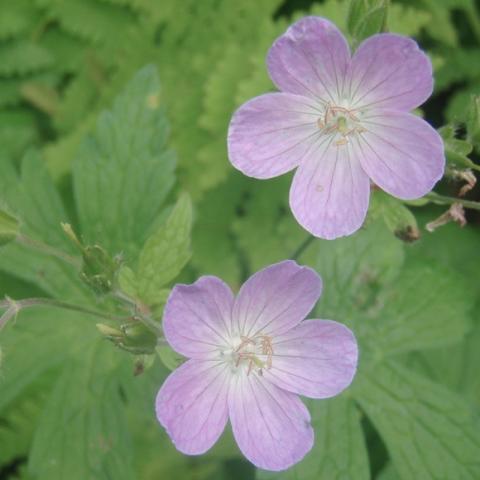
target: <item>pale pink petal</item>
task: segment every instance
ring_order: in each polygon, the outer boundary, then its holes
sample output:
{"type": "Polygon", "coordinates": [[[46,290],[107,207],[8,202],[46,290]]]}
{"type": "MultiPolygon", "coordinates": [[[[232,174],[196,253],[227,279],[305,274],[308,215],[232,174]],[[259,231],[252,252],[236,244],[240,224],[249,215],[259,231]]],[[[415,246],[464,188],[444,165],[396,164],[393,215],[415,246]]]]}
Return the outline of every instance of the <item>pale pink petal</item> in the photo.
{"type": "Polygon", "coordinates": [[[234,114],[229,127],[228,138],[228,152],[231,163],[238,169],[248,176],[262,179],[271,178],[287,172],[297,166],[301,161],[311,144],[320,133],[319,129],[316,123],[321,113],[313,100],[302,96],[283,93],[271,93],[254,98],[240,107],[234,114]]]}
{"type": "Polygon", "coordinates": [[[230,375],[227,364],[220,364],[214,361],[205,361],[189,360],[171,374],[161,387],[156,399],[156,413],[158,420],[166,430],[178,450],[186,454],[195,455],[204,453],[215,443],[223,431],[228,418],[228,395],[230,375]]]}
{"type": "Polygon", "coordinates": [[[348,45],[342,33],[329,21],[319,17],[310,16],[301,19],[288,28],[286,32],[275,41],[268,54],[267,63],[270,76],[280,90],[320,99],[324,102],[332,102],[336,104],[343,94],[345,76],[347,71],[350,58],[350,53],[348,45]]]}
{"type": "Polygon", "coordinates": [[[310,416],[307,409],[296,395],[278,388],[274,385],[264,380],[256,374],[246,375],[237,375],[232,381],[228,399],[230,418],[234,436],[240,449],[249,461],[259,468],[276,471],[283,470],[300,461],[313,446],[314,433],[310,423],[310,416]]]}
{"type": "Polygon", "coordinates": [[[402,199],[414,199],[422,196],[430,191],[443,174],[445,165],[444,149],[442,140],[438,133],[426,122],[420,118],[408,113],[385,111],[370,111],[362,120],[362,124],[367,130],[356,137],[356,150],[363,168],[373,181],[377,185],[390,194],[402,199]]]}
{"type": "Polygon", "coordinates": [[[282,388],[311,398],[328,398],[336,395],[349,386],[356,372],[358,356],[358,349],[356,340],[352,332],[345,326],[334,321],[326,320],[306,320],[291,330],[280,336],[275,337],[272,344],[273,354],[271,361],[271,368],[263,370],[263,377],[282,388]]]}
{"type": "Polygon", "coordinates": [[[238,335],[243,335],[252,338],[258,334],[270,335],[283,333],[296,325],[307,316],[320,296],[322,285],[321,279],[315,271],[307,267],[300,266],[294,261],[288,260],[270,266],[257,272],[244,283],[236,299],[233,310],[234,323],[238,329],[238,335]]]}
{"type": "Polygon", "coordinates": [[[194,283],[190,285],[179,284],[174,287],[169,297],[164,311],[163,322],[163,330],[168,343],[179,353],[188,357],[201,358],[213,352],[218,352],[219,345],[226,345],[230,336],[231,326],[231,315],[234,298],[230,288],[219,278],[211,276],[203,276],[194,283]]]}
{"type": "Polygon", "coordinates": [[[296,219],[307,231],[320,238],[331,239],[351,234],[360,228],[364,221],[368,207],[370,191],[370,182],[354,153],[351,140],[344,145],[335,145],[336,140],[326,136],[318,143],[295,173],[290,192],[290,206],[296,219]]]}
{"type": "Polygon", "coordinates": [[[430,60],[419,48],[415,41],[403,36],[385,33],[372,36],[362,43],[353,56],[348,77],[346,91],[352,100],[351,108],[362,108],[371,107],[396,109],[408,111],[422,104],[431,95],[433,87],[432,68],[430,60]]]}

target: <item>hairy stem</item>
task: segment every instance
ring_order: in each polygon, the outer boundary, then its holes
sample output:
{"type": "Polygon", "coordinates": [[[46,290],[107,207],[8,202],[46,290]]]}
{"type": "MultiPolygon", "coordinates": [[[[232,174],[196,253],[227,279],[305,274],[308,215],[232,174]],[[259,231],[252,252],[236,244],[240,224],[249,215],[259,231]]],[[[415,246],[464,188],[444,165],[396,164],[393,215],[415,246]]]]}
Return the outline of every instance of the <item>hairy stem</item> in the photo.
{"type": "Polygon", "coordinates": [[[459,204],[468,209],[480,210],[480,202],[471,201],[459,198],[440,195],[434,192],[430,192],[422,198],[425,198],[436,204],[443,205],[451,205],[455,203],[459,204]]]}
{"type": "Polygon", "coordinates": [[[79,312],[95,316],[103,319],[116,320],[125,320],[125,317],[119,317],[84,307],[80,305],[77,305],[49,298],[32,298],[20,300],[15,300],[8,298],[5,300],[0,302],[0,309],[7,309],[0,319],[0,328],[2,328],[11,317],[16,315],[20,310],[37,306],[47,306],[59,308],[67,310],[79,312]]]}
{"type": "Polygon", "coordinates": [[[161,334],[161,328],[158,322],[157,322],[148,314],[149,310],[148,306],[145,305],[133,298],[132,298],[122,291],[118,290],[113,293],[114,297],[127,304],[134,308],[135,312],[135,315],[138,319],[141,322],[150,330],[157,335],[161,334]]]}
{"type": "Polygon", "coordinates": [[[29,248],[31,248],[46,254],[53,256],[74,266],[80,268],[81,264],[81,260],[77,257],[71,256],[41,241],[33,239],[25,235],[18,235],[16,240],[21,244],[29,248]]]}

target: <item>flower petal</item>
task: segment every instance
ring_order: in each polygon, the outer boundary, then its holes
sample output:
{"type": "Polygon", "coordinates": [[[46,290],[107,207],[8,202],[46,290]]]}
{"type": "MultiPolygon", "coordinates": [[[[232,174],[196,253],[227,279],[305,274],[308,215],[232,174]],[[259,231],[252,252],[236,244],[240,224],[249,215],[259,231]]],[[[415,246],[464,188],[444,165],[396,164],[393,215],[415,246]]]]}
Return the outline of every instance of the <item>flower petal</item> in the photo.
{"type": "Polygon", "coordinates": [[[430,61],[426,54],[420,50],[416,42],[409,38],[393,34],[377,34],[364,41],[359,47],[353,56],[348,77],[346,92],[353,102],[350,106],[356,108],[374,107],[379,108],[388,108],[408,111],[422,104],[431,94],[433,89],[432,66],[430,61]]]}
{"type": "Polygon", "coordinates": [[[350,59],[350,53],[348,45],[344,37],[334,24],[325,19],[318,17],[310,16],[301,19],[288,28],[286,32],[275,41],[268,54],[267,63],[270,76],[272,80],[280,90],[291,93],[318,98],[325,102],[337,103],[338,99],[342,97],[344,82],[350,59]]]}
{"type": "Polygon", "coordinates": [[[290,192],[290,206],[296,219],[304,228],[315,236],[327,239],[332,239],[350,234],[358,230],[363,223],[368,208],[370,189],[370,182],[354,153],[351,140],[345,145],[336,146],[331,137],[324,137],[309,154],[305,161],[296,171],[290,192]]]}
{"type": "Polygon", "coordinates": [[[254,98],[240,107],[234,114],[229,127],[228,138],[228,145],[229,159],[234,166],[248,176],[264,179],[274,177],[287,172],[297,166],[320,131],[316,123],[321,113],[313,100],[302,96],[283,93],[271,93],[254,98]]]}
{"type": "Polygon", "coordinates": [[[229,412],[234,436],[243,454],[256,466],[263,469],[276,471],[283,470],[300,461],[312,447],[314,435],[310,422],[309,412],[301,401],[295,394],[282,390],[260,378],[255,374],[248,375],[238,375],[233,379],[229,395],[229,412]]]}
{"type": "Polygon", "coordinates": [[[357,151],[362,166],[365,171],[375,183],[388,193],[402,199],[414,199],[422,196],[430,191],[443,174],[445,165],[443,142],[438,133],[426,122],[420,118],[407,113],[382,110],[372,111],[362,121],[362,125],[368,130],[357,137],[357,151]]]}
{"type": "Polygon", "coordinates": [[[164,383],[157,394],[156,403],[156,413],[158,420],[167,431],[177,449],[183,453],[193,455],[202,454],[212,447],[223,431],[228,418],[228,393],[230,376],[227,365],[211,361],[203,361],[189,360],[172,373],[164,383]]]}
{"type": "Polygon", "coordinates": [[[233,315],[234,323],[238,329],[238,334],[250,337],[254,337],[259,333],[266,335],[280,334],[292,328],[307,316],[320,296],[322,285],[321,279],[315,271],[307,267],[300,266],[294,261],[288,260],[270,266],[259,271],[249,278],[241,288],[233,308],[233,315]]]}
{"type": "Polygon", "coordinates": [[[204,357],[210,353],[218,351],[218,346],[227,344],[231,328],[231,314],[233,303],[233,295],[229,287],[219,278],[211,276],[202,276],[194,283],[190,285],[179,284],[174,287],[169,297],[164,311],[163,322],[163,330],[168,343],[179,353],[188,357],[198,358],[204,357]]]}
{"type": "Polygon", "coordinates": [[[352,332],[345,326],[334,321],[326,320],[306,320],[288,332],[275,338],[272,345],[273,350],[272,365],[270,369],[264,369],[263,374],[265,379],[269,380],[279,387],[292,392],[314,398],[328,398],[336,395],[349,386],[356,372],[358,356],[358,349],[356,340],[352,332]]]}

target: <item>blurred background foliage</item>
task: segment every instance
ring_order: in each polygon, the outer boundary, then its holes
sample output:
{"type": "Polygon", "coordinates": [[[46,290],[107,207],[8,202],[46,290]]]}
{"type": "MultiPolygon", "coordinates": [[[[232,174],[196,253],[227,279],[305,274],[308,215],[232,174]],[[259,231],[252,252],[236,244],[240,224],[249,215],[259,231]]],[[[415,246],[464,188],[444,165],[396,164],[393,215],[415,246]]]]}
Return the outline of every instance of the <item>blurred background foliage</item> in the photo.
{"type": "MultiPolygon", "coordinates": [[[[273,40],[294,20],[306,14],[325,16],[337,24],[354,43],[358,39],[348,17],[349,2],[338,0],[0,0],[0,195],[2,204],[18,215],[27,235],[73,255],[76,251],[59,226],[68,221],[86,242],[123,256],[120,281],[122,290],[145,301],[159,317],[167,290],[192,253],[191,259],[177,280],[191,281],[203,273],[218,275],[237,288],[249,273],[292,255],[308,235],[293,220],[287,204],[290,174],[264,183],[236,173],[226,158],[226,134],[232,111],[244,101],[273,88],[266,71],[265,55],[273,40]],[[187,191],[193,202],[194,221],[190,247],[191,213],[183,197],[171,208],[180,191],[187,191]],[[149,263],[164,273],[152,280],[149,263]],[[174,263],[166,267],[174,249],[174,263]],[[148,286],[153,281],[159,297],[148,286]]],[[[133,377],[135,358],[100,338],[93,317],[43,307],[23,312],[0,333],[0,479],[78,480],[183,478],[192,480],[270,478],[295,479],[480,479],[480,382],[476,368],[480,361],[478,217],[468,213],[469,226],[448,225],[431,234],[422,227],[444,211],[439,206],[416,206],[411,209],[420,228],[421,239],[409,245],[392,235],[391,211],[378,192],[365,228],[352,237],[332,242],[316,241],[299,259],[316,268],[324,279],[325,290],[316,315],[348,323],[359,336],[362,354],[358,377],[351,389],[337,399],[309,403],[316,432],[316,446],[302,463],[282,475],[258,472],[241,457],[228,431],[209,454],[194,459],[178,454],[154,418],[153,398],[174,360],[166,350],[144,374],[133,377]]],[[[437,128],[448,124],[450,165],[478,160],[480,129],[474,94],[480,94],[480,6],[473,0],[402,0],[389,2],[386,29],[416,38],[431,57],[435,71],[435,93],[422,108],[424,117],[437,128]]],[[[56,299],[67,299],[112,311],[112,301],[96,296],[74,269],[53,258],[14,244],[0,250],[0,293],[15,298],[47,296],[56,299]]],[[[444,180],[439,190],[454,196],[460,185],[444,180]]],[[[478,189],[472,189],[467,198],[478,199],[478,189]]]]}

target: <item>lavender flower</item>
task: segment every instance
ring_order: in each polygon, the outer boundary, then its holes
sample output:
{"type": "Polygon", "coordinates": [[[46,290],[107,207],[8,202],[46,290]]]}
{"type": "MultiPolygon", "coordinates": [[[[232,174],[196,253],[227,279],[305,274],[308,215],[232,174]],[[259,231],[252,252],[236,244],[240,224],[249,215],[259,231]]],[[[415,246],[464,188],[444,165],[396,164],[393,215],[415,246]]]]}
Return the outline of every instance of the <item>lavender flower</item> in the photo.
{"type": "Polygon", "coordinates": [[[281,92],[262,95],[247,102],[238,109],[231,121],[228,137],[229,158],[234,166],[248,176],[265,179],[281,175],[297,167],[290,193],[290,206],[298,222],[315,236],[331,239],[353,233],[363,224],[368,208],[371,181],[390,194],[401,199],[416,199],[430,191],[443,174],[445,162],[442,139],[429,124],[408,112],[423,103],[432,93],[433,83],[431,62],[412,39],[392,34],[377,34],[365,40],[351,58],[349,47],[341,32],[330,22],[318,17],[306,17],[292,25],[271,47],[267,60],[270,76],[281,92]]]}
{"type": "Polygon", "coordinates": [[[313,270],[298,265],[293,261],[284,261],[259,271],[244,283],[236,299],[226,284],[217,277],[204,276],[191,285],[176,285],[166,304],[163,327],[166,338],[175,351],[190,358],[169,376],[159,391],[156,401],[156,415],[180,452],[194,455],[204,453],[215,443],[223,431],[229,416],[235,438],[242,452],[257,467],[270,470],[283,470],[301,460],[312,447],[314,434],[308,411],[297,394],[315,398],[327,398],[338,394],[351,383],[356,370],[358,352],[355,338],[349,328],[330,320],[303,320],[319,298],[321,291],[321,279],[313,270]]]}

